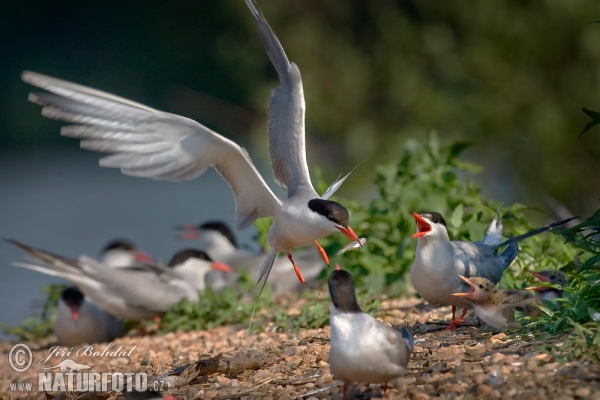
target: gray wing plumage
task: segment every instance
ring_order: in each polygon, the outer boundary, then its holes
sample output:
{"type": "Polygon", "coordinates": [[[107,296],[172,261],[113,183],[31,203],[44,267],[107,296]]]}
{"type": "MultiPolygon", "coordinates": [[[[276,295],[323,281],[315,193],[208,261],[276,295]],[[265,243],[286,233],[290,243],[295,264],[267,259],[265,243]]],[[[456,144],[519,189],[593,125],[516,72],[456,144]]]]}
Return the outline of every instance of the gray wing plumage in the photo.
{"type": "Polygon", "coordinates": [[[397,330],[385,323],[374,318],[373,320],[376,325],[376,329],[382,334],[386,341],[386,353],[390,360],[395,364],[405,368],[407,365],[414,346],[414,341],[410,332],[405,328],[401,331],[397,330]]]}
{"type": "Polygon", "coordinates": [[[45,264],[45,266],[25,263],[12,263],[16,266],[30,269],[53,276],[58,276],[69,280],[74,284],[97,306],[107,312],[120,318],[138,320],[152,318],[160,315],[177,302],[185,297],[196,302],[199,294],[183,280],[167,269],[161,272],[148,269],[144,270],[112,269],[87,256],[81,256],[79,260],[74,260],[59,256],[15,241],[10,241],[45,264]]]}
{"type": "MultiPolygon", "coordinates": [[[[487,245],[479,243],[453,241],[452,244],[456,262],[460,265],[456,272],[461,275],[468,277],[479,276],[489,279],[495,284],[499,282],[504,271],[511,263],[508,263],[487,245]]],[[[465,283],[463,288],[468,289],[468,287],[465,283]]]]}
{"type": "Polygon", "coordinates": [[[81,147],[90,150],[115,154],[104,157],[99,161],[101,166],[119,168],[124,174],[155,179],[174,181],[192,179],[202,175],[211,165],[222,175],[233,189],[236,200],[236,223],[238,230],[247,227],[257,218],[273,215],[274,210],[280,203],[261,177],[244,149],[200,124],[184,117],[156,110],[138,103],[97,90],[40,74],[25,71],[21,78],[28,83],[51,92],[30,94],[29,100],[43,106],[42,115],[76,124],[64,127],[60,135],[82,139],[81,147]]]}
{"type": "Polygon", "coordinates": [[[277,71],[280,81],[280,86],[272,90],[272,97],[269,104],[269,148],[275,181],[280,185],[288,189],[288,197],[292,197],[299,187],[307,187],[314,191],[310,178],[306,159],[305,142],[305,105],[301,75],[297,65],[289,62],[282,46],[259,9],[254,0],[246,0],[247,5],[255,19],[258,27],[258,32],[270,60],[277,71]]]}

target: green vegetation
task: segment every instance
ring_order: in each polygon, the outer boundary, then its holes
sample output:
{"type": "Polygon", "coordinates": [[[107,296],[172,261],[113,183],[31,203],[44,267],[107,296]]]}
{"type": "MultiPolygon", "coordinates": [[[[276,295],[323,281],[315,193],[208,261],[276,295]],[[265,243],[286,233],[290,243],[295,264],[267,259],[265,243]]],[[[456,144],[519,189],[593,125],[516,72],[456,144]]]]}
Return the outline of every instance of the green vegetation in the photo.
{"type": "Polygon", "coordinates": [[[52,336],[57,313],[57,304],[62,292],[68,285],[48,285],[43,288],[43,293],[47,294],[47,299],[41,314],[28,317],[20,326],[10,326],[4,322],[0,322],[0,327],[6,334],[15,336],[20,341],[31,341],[52,336]]]}
{"type": "MultiPolygon", "coordinates": [[[[332,258],[332,265],[338,264],[351,272],[356,282],[360,303],[368,312],[376,312],[380,303],[371,301],[384,293],[394,296],[409,294],[410,284],[407,273],[414,258],[415,244],[410,238],[415,231],[415,222],[409,211],[439,211],[445,216],[451,239],[479,241],[500,205],[484,198],[479,187],[465,177],[480,171],[480,167],[462,160],[461,155],[470,145],[461,141],[442,146],[434,133],[425,143],[414,140],[407,141],[401,158],[396,162],[378,166],[374,184],[378,193],[365,207],[347,200],[339,200],[350,209],[353,225],[359,236],[363,233],[368,237],[364,251],[354,250],[332,258]]],[[[523,332],[532,332],[538,338],[565,335],[561,345],[548,345],[543,348],[563,360],[581,357],[599,361],[600,281],[600,210],[589,219],[560,235],[544,234],[522,241],[518,258],[507,271],[501,283],[502,287],[523,288],[533,282],[528,270],[561,269],[569,276],[570,284],[558,309],[544,307],[545,314],[535,321],[522,317],[523,332]]],[[[216,326],[234,323],[248,324],[255,302],[247,296],[254,284],[247,276],[242,276],[238,290],[230,288],[218,293],[208,288],[197,304],[182,299],[161,320],[160,332],[208,329],[216,326]]],[[[299,308],[290,314],[286,309],[273,303],[267,288],[258,304],[252,329],[295,330],[321,327],[328,323],[330,303],[327,296],[309,291],[302,292],[299,308]]],[[[505,235],[519,235],[535,227],[528,223],[529,215],[540,214],[539,210],[517,204],[502,208],[505,235]]],[[[3,329],[24,339],[32,339],[49,334],[52,326],[52,314],[49,306],[41,318],[32,317],[21,327],[3,329]]],[[[331,256],[348,243],[343,235],[332,235],[321,241],[331,256]]],[[[259,242],[264,243],[269,225],[265,220],[257,222],[259,242]]],[[[322,192],[326,187],[317,172],[317,186],[322,192]]],[[[56,292],[52,292],[49,299],[54,299],[56,292]]]]}
{"type": "Polygon", "coordinates": [[[544,312],[541,316],[534,320],[528,317],[522,318],[523,328],[535,335],[536,340],[547,340],[559,335],[564,336],[561,344],[546,344],[539,347],[543,350],[554,355],[561,363],[574,358],[583,358],[596,363],[600,361],[600,209],[592,217],[565,232],[564,235],[570,243],[577,248],[577,257],[562,270],[569,276],[570,284],[563,292],[563,298],[557,300],[558,307],[541,307],[544,312]]]}

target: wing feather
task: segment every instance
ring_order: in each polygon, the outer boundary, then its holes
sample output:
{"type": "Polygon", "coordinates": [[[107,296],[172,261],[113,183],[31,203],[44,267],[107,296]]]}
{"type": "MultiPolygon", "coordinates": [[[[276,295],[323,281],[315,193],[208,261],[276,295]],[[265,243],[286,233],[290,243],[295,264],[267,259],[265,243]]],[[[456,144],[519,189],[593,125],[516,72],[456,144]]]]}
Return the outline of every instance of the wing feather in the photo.
{"type": "Polygon", "coordinates": [[[125,174],[155,179],[175,181],[193,179],[201,175],[208,167],[213,166],[226,180],[233,189],[236,200],[237,229],[242,229],[248,226],[257,218],[274,215],[281,201],[273,194],[260,175],[244,149],[195,121],[169,113],[159,111],[135,102],[80,85],[35,73],[25,71],[22,76],[23,81],[51,92],[31,95],[29,100],[44,106],[42,111],[45,116],[77,124],[63,128],[60,134],[80,139],[82,148],[100,152],[114,153],[100,160],[100,166],[118,168],[125,174]]]}
{"type": "Polygon", "coordinates": [[[281,85],[272,91],[272,97],[269,104],[269,149],[275,181],[280,185],[288,189],[288,197],[292,197],[299,187],[306,187],[314,190],[311,182],[306,159],[305,140],[305,105],[301,75],[296,64],[290,63],[281,44],[262,14],[254,0],[246,0],[247,5],[255,19],[258,28],[258,32],[271,62],[277,71],[281,85]]]}

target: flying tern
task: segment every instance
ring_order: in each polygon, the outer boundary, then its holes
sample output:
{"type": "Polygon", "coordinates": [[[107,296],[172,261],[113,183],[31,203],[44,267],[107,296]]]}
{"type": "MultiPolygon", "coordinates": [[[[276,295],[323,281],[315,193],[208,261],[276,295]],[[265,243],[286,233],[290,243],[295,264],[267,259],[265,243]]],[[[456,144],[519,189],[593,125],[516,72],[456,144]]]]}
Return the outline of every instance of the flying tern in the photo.
{"type": "Polygon", "coordinates": [[[91,303],[76,287],[69,287],[62,292],[61,297],[58,302],[57,315],[54,327],[54,332],[57,339],[57,343],[61,346],[76,346],[86,343],[90,344],[104,342],[109,342],[113,340],[121,334],[124,328],[124,322],[121,320],[98,308],[95,304],[91,303]]]}
{"type": "Polygon", "coordinates": [[[429,212],[421,214],[411,213],[417,222],[417,232],[411,237],[418,239],[415,257],[410,273],[411,281],[417,293],[430,303],[452,305],[452,319],[449,329],[455,329],[460,322],[464,322],[463,318],[472,304],[461,297],[452,295],[458,292],[467,292],[470,288],[459,278],[460,274],[468,278],[476,276],[480,276],[489,279],[494,285],[499,282],[503,273],[516,257],[518,250],[518,242],[529,237],[551,230],[572,220],[571,218],[536,229],[517,237],[512,237],[501,243],[502,223],[497,213],[482,242],[473,242],[453,241],[449,239],[446,222],[439,212],[429,212]],[[456,318],[456,307],[464,308],[461,317],[456,318]],[[500,254],[497,250],[506,247],[500,254]]]}
{"type": "Polygon", "coordinates": [[[337,180],[321,197],[314,189],[309,176],[305,150],[305,103],[300,71],[296,64],[289,62],[282,46],[253,0],[245,0],[256,22],[259,35],[280,80],[280,86],[273,90],[269,106],[269,148],[275,182],[288,190],[288,198],[279,198],[272,192],[256,169],[245,149],[197,122],[184,117],[160,111],[126,99],[84,86],[32,72],[23,72],[22,80],[49,92],[31,93],[29,100],[43,106],[42,115],[76,124],[62,128],[61,135],[81,139],[81,148],[114,154],[101,158],[100,166],[120,168],[124,174],[155,179],[175,181],[198,178],[211,165],[221,174],[233,189],[236,202],[236,229],[245,229],[258,218],[273,216],[273,221],[268,236],[269,252],[260,272],[256,286],[262,282],[262,291],[278,251],[286,253],[300,282],[305,282],[291,255],[292,249],[314,242],[328,264],[327,256],[316,240],[339,230],[351,240],[359,240],[349,224],[349,212],[340,204],[329,199],[349,175],[337,180]]]}
{"type": "MultiPolygon", "coordinates": [[[[108,268],[100,262],[83,254],[77,261],[29,246],[14,240],[8,240],[44,264],[40,265],[28,263],[12,263],[16,266],[30,269],[53,276],[57,276],[67,279],[77,286],[92,302],[105,311],[119,318],[133,320],[151,319],[160,316],[172,306],[183,298],[193,301],[199,300],[198,288],[188,282],[189,276],[180,273],[177,269],[180,263],[171,262],[168,266],[145,264],[141,264],[126,268],[108,268]]],[[[202,260],[196,264],[206,273],[214,268],[221,269],[222,265],[202,260]]],[[[173,259],[178,258],[177,253],[173,259]]]]}
{"type": "Polygon", "coordinates": [[[414,340],[412,334],[405,328],[399,331],[365,313],[358,304],[351,275],[344,270],[336,269],[330,275],[328,281],[330,295],[332,303],[330,314],[331,338],[331,346],[329,358],[330,369],[333,375],[344,382],[343,395],[345,399],[348,384],[352,382],[379,383],[384,383],[384,395],[389,381],[405,374],[407,365],[414,346],[414,340]]]}

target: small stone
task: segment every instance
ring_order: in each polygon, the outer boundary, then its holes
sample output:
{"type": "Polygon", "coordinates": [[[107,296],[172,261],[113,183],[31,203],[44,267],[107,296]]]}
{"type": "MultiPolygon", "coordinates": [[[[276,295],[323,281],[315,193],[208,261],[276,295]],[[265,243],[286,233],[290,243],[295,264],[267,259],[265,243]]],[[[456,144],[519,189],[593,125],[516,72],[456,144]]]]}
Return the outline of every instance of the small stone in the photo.
{"type": "Polygon", "coordinates": [[[489,396],[492,390],[490,386],[486,384],[479,384],[477,387],[477,394],[480,396],[489,396]]]}
{"type": "Polygon", "coordinates": [[[589,396],[591,392],[589,388],[585,387],[582,387],[577,389],[576,388],[575,395],[579,397],[585,398],[589,396]]]}
{"type": "Polygon", "coordinates": [[[503,354],[499,353],[494,353],[490,358],[490,362],[495,364],[499,362],[505,357],[503,354]]]}

